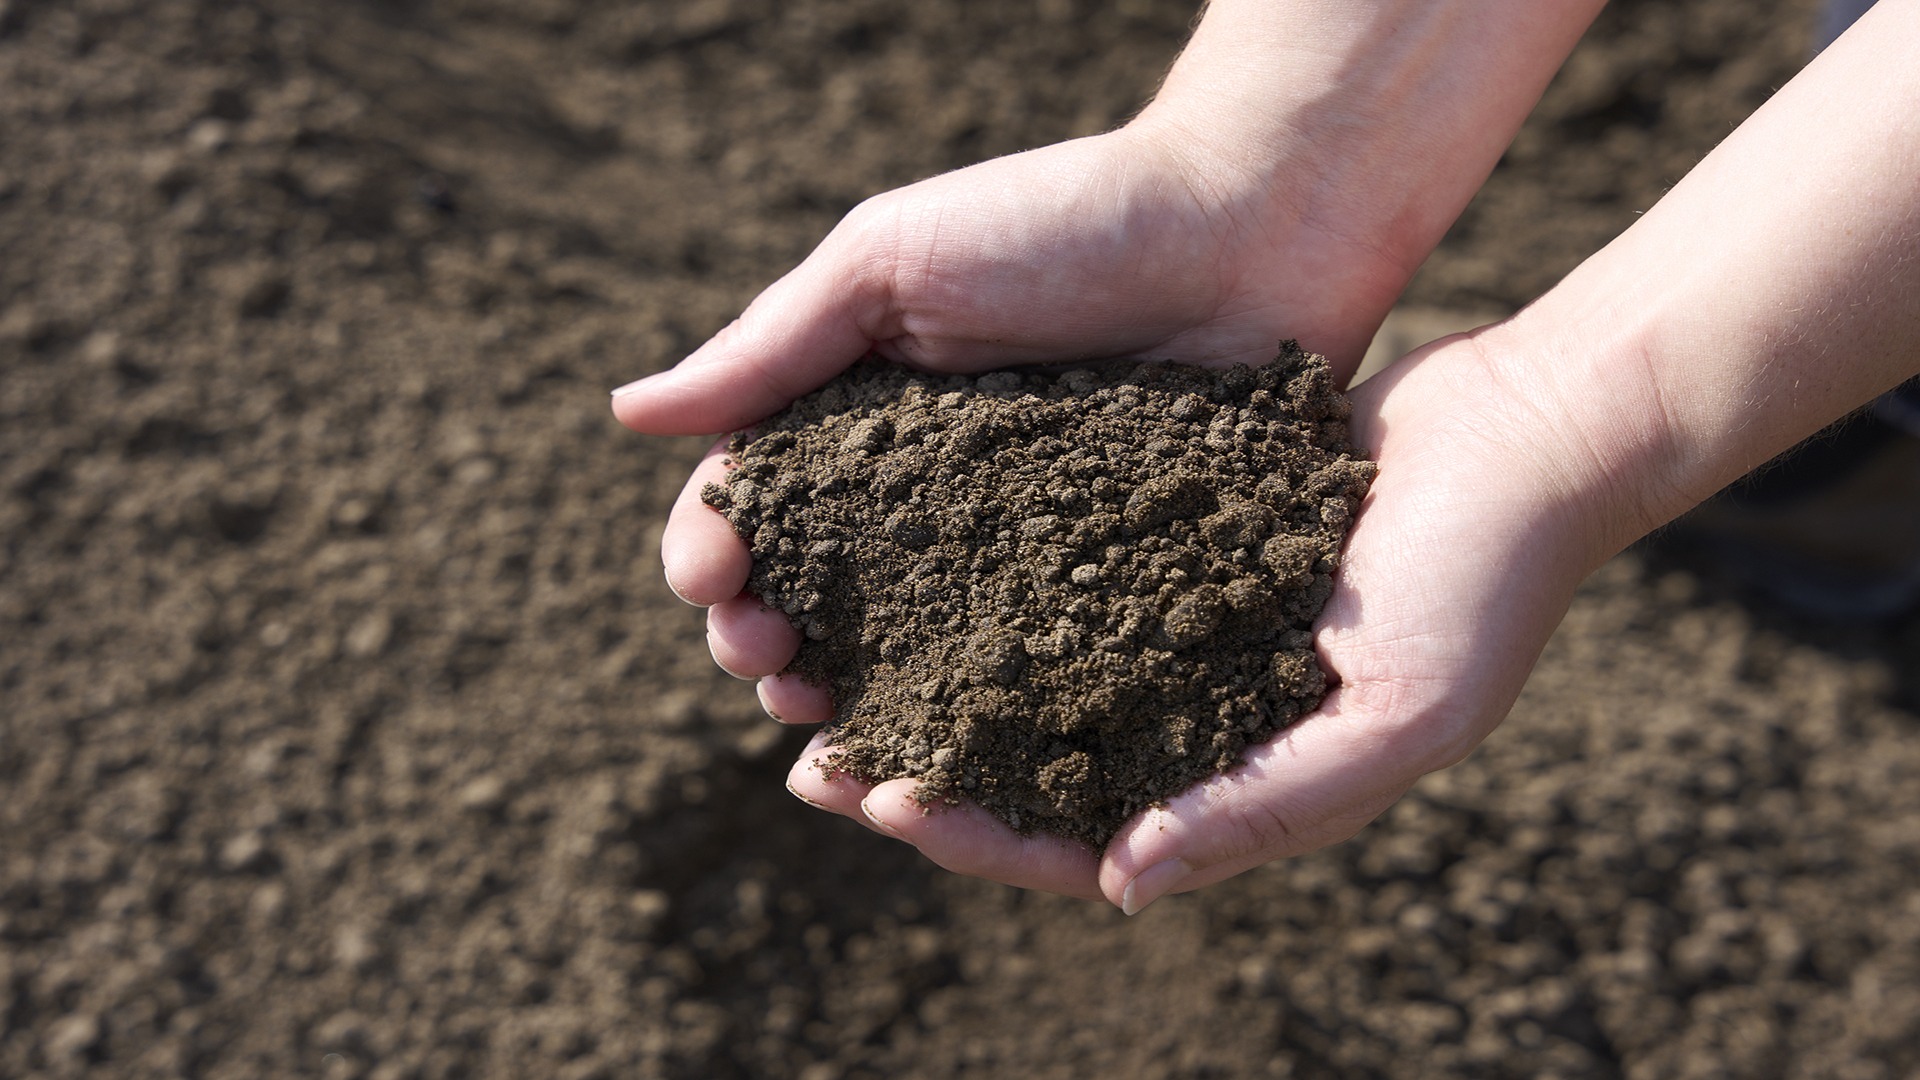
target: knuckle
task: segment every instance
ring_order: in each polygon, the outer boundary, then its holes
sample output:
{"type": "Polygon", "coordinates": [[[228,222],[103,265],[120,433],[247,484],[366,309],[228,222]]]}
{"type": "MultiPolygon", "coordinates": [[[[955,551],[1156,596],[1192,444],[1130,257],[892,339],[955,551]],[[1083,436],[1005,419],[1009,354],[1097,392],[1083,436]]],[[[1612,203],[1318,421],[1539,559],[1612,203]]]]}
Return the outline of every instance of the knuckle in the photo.
{"type": "Polygon", "coordinates": [[[1455,765],[1473,752],[1485,734],[1472,716],[1445,700],[1436,700],[1436,688],[1422,681],[1384,680],[1347,688],[1358,698],[1347,707],[1365,718],[1359,730],[1379,758],[1404,763],[1408,784],[1422,775],[1455,765]]]}
{"type": "Polygon", "coordinates": [[[1351,838],[1394,802],[1398,794],[1375,794],[1364,795],[1352,805],[1318,807],[1287,802],[1247,801],[1232,808],[1226,842],[1217,849],[1214,862],[1250,866],[1281,858],[1298,857],[1351,838]]]}
{"type": "Polygon", "coordinates": [[[1256,855],[1270,860],[1288,854],[1303,853],[1295,818],[1282,807],[1255,801],[1236,807],[1233,814],[1228,846],[1222,853],[1227,857],[1224,861],[1243,861],[1256,855]]]}

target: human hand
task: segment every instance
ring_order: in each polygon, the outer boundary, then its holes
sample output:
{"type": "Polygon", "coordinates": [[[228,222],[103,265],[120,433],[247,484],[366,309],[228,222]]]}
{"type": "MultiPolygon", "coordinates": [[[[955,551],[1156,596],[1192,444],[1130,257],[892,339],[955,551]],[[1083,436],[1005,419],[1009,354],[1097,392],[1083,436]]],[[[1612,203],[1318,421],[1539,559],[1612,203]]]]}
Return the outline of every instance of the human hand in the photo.
{"type": "MultiPolygon", "coordinates": [[[[791,773],[789,787],[809,802],[910,842],[945,867],[1009,883],[1088,897],[1105,896],[1130,911],[1168,889],[1197,887],[1282,855],[1300,853],[1349,836],[1424,773],[1460,757],[1502,716],[1584,571],[1581,546],[1543,544],[1536,492],[1549,482],[1514,465],[1556,455],[1491,437],[1511,427],[1485,388],[1519,376],[1490,371],[1478,346],[1464,337],[1431,348],[1356,392],[1355,436],[1384,469],[1353,536],[1319,639],[1323,665],[1339,684],[1321,709],[1249,754],[1247,764],[1135,820],[1101,855],[1053,837],[1021,837],[973,806],[928,813],[911,799],[911,779],[870,786],[820,768],[828,749],[818,738],[791,773]],[[1433,552],[1448,552],[1447,573],[1435,574],[1433,552]],[[1509,573],[1531,584],[1514,591],[1509,573]]],[[[1116,352],[1190,348],[1221,359],[1265,359],[1273,334],[1243,312],[1285,308],[1230,303],[1245,290],[1172,281],[1137,285],[1155,267],[1195,263],[1192,252],[1123,265],[1108,244],[1124,219],[1136,245],[1163,219],[1167,246],[1190,245],[1198,203],[1163,178],[1116,180],[1086,159],[1118,150],[1072,144],[941,178],[884,213],[893,233],[856,221],[675,374],[647,382],[615,403],[623,419],[645,430],[708,430],[751,422],[874,347],[903,361],[943,370],[975,370],[1026,358],[1058,356],[1083,337],[1116,352]],[[895,323],[862,325],[857,273],[895,281],[893,300],[866,302],[895,323]],[[1152,212],[1103,201],[1130,183],[1163,199],[1152,212]],[[1055,209],[1040,213],[1038,177],[1093,178],[1060,186],[1055,209]],[[932,264],[954,277],[950,283],[901,278],[932,264]],[[924,199],[967,208],[975,217],[940,212],[924,199]],[[969,273],[982,277],[987,296],[960,284],[969,273]],[[1151,296],[1184,298],[1155,315],[1151,296]],[[1027,288],[999,290],[998,283],[1025,276],[1027,288]],[[1048,275],[1019,263],[1022,257],[1049,265],[1048,275]],[[939,231],[909,224],[939,215],[939,231]],[[891,280],[874,264],[892,258],[891,280]],[[1091,314],[1076,296],[1096,296],[1091,314]]],[[[717,662],[740,677],[759,678],[762,703],[787,723],[821,723],[833,714],[824,690],[779,675],[800,642],[786,618],[742,594],[751,560],[725,520],[698,500],[699,488],[725,474],[717,447],[695,473],[673,514],[662,550],[670,581],[685,599],[709,606],[709,640],[717,662]]],[[[1219,268],[1233,261],[1216,255],[1198,263],[1219,268]]]]}
{"type": "MultiPolygon", "coordinates": [[[[1239,192],[1222,177],[1201,175],[1159,134],[1130,129],[973,167],[875,200],[855,212],[803,265],[767,291],[740,319],[679,367],[616,396],[615,410],[628,425],[655,433],[725,430],[760,419],[872,350],[924,369],[963,371],[1088,355],[1169,355],[1213,361],[1265,361],[1282,331],[1339,357],[1343,382],[1409,269],[1383,260],[1378,248],[1253,205],[1270,194],[1239,192]]],[[[783,618],[741,594],[751,565],[744,544],[697,497],[703,485],[723,475],[718,448],[694,474],[673,513],[661,548],[669,579],[681,597],[709,607],[709,640],[718,663],[741,677],[764,677],[759,690],[768,710],[792,722],[819,722],[832,714],[822,690],[775,675],[793,656],[799,638],[783,618]]],[[[822,804],[866,819],[844,786],[822,804]]]]}
{"type": "MultiPolygon", "coordinates": [[[[1136,817],[1113,839],[1092,871],[1102,894],[1131,914],[1164,894],[1198,888],[1276,859],[1300,855],[1347,839],[1390,806],[1424,775],[1459,762],[1504,719],[1580,581],[1622,544],[1658,522],[1638,518],[1592,468],[1594,457],[1570,425],[1540,422],[1554,413],[1552,375],[1484,329],[1426,345],[1351,393],[1353,439],[1381,467],[1348,540],[1328,605],[1315,625],[1316,648],[1332,689],[1318,709],[1247,752],[1241,764],[1136,817]]],[[[883,820],[910,820],[902,786],[867,799],[883,820]]]]}
{"type": "Polygon", "coordinates": [[[1282,334],[1333,360],[1336,381],[1344,382],[1424,251],[1395,258],[1367,225],[1327,213],[1306,214],[1275,192],[1320,185],[1301,165],[1294,176],[1252,177],[1204,164],[1189,135],[1168,125],[1135,124],[1120,130],[992,160],[872,198],[855,209],[801,265],[764,291],[739,318],[674,368],[615,391],[615,413],[630,427],[653,434],[701,434],[733,430],[772,414],[870,352],[922,370],[969,373],[1033,362],[1173,355],[1192,363],[1265,362],[1282,334]]]}
{"type": "MultiPolygon", "coordinates": [[[[966,373],[1024,362],[1149,355],[1198,362],[1264,362],[1282,336],[1330,357],[1336,382],[1344,383],[1391,302],[1479,183],[1596,3],[1557,6],[1548,16],[1515,2],[1516,18],[1484,6],[1389,3],[1357,11],[1333,2],[1293,6],[1281,18],[1265,5],[1217,0],[1153,106],[1121,131],[985,163],[863,203],[801,266],[764,292],[738,320],[675,369],[616,391],[614,411],[631,428],[660,435],[729,431],[767,416],[871,351],[923,369],[966,373]]],[[[709,641],[717,663],[742,678],[757,678],[766,708],[787,722],[818,723],[832,716],[823,691],[779,675],[799,643],[785,619],[742,594],[751,560],[724,520],[699,501],[701,487],[725,475],[718,447],[699,466],[673,512],[661,548],[669,580],[681,597],[709,608],[709,641]]],[[[818,742],[790,780],[802,798],[913,841],[937,861],[999,880],[1123,902],[1129,891],[1086,850],[1054,840],[1016,838],[974,808],[923,817],[887,784],[875,790],[813,770],[818,742]]]]}

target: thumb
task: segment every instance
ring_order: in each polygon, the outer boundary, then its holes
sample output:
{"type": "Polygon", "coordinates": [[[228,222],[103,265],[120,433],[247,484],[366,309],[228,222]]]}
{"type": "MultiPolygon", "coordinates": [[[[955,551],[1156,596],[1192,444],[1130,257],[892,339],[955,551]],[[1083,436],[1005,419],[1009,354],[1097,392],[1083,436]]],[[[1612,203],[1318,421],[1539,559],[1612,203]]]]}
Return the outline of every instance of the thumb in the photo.
{"type": "Polygon", "coordinates": [[[1136,817],[1108,844],[1098,873],[1102,894],[1128,914],[1134,914],[1163,895],[1201,888],[1277,858],[1300,855],[1348,839],[1390,806],[1447,750],[1434,746],[1434,733],[1412,725],[1387,723],[1381,713],[1356,701],[1358,686],[1333,690],[1318,709],[1264,744],[1249,749],[1241,764],[1136,817]]]}
{"type": "Polygon", "coordinates": [[[736,430],[771,415],[836,375],[868,352],[889,305],[890,290],[844,222],[804,262],[761,293],[739,317],[675,367],[613,390],[613,412],[623,424],[640,432],[659,435],[711,434],[736,430]]]}

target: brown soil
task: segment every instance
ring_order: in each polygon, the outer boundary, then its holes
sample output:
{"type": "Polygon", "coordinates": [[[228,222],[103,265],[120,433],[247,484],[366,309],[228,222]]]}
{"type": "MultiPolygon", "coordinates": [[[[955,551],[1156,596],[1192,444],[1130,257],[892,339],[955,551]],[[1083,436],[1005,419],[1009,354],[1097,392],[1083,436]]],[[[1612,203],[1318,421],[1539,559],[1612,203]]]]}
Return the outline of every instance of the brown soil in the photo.
{"type": "MultiPolygon", "coordinates": [[[[638,439],[606,417],[606,391],[692,349],[869,192],[988,155],[1100,129],[1134,109],[1177,47],[1192,5],[828,0],[319,2],[315,0],[13,0],[0,4],[0,925],[0,1077],[640,1077],[1902,1077],[1920,1069],[1919,627],[1860,632],[1798,624],[1643,555],[1617,560],[1585,587],[1508,724],[1468,763],[1431,779],[1356,842],[1159,904],[1139,917],[956,877],[780,788],[796,742],[710,664],[697,615],[676,604],[658,575],[657,528],[703,444],[638,439]]],[[[1774,3],[1619,1],[1413,292],[1423,304],[1518,303],[1606,239],[1794,69],[1806,45],[1806,10],[1774,3]]]]}
{"type": "Polygon", "coordinates": [[[1049,832],[1101,848],[1132,815],[1237,762],[1244,749],[1317,706],[1327,687],[1309,633],[1330,592],[1342,542],[1375,470],[1348,445],[1346,400],[1332,385],[1327,362],[1286,341],[1272,365],[1215,371],[1170,364],[940,378],[864,363],[733,443],[730,480],[703,493],[751,546],[756,561],[749,589],[804,631],[791,671],[829,689],[835,702],[830,767],[871,783],[915,776],[921,802],[972,800],[1022,833],[1049,832]]]}

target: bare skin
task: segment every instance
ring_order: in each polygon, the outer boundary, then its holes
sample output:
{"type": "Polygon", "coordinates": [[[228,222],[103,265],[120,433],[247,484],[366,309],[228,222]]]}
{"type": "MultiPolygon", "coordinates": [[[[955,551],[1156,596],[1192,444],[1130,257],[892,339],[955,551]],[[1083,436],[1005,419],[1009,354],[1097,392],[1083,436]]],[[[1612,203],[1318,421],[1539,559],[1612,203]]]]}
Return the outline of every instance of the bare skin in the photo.
{"type": "MultiPolygon", "coordinates": [[[[819,739],[789,775],[799,797],[910,842],[943,867],[1008,883],[1110,901],[1126,910],[1352,836],[1423,775],[1461,759],[1504,718],[1579,581],[1621,547],[1920,367],[1920,80],[1904,58],[1920,54],[1920,1],[1888,0],[1781,92],[1634,227],[1514,319],[1425,346],[1355,391],[1354,437],[1381,465],[1317,636],[1322,662],[1339,683],[1321,709],[1250,753],[1244,765],[1136,818],[1099,854],[1048,837],[1022,838],[975,808],[928,814],[910,800],[911,780],[868,787],[818,770],[819,739]]],[[[1296,336],[1349,373],[1394,297],[1479,184],[1598,3],[1273,4],[1215,3],[1155,104],[1124,130],[967,168],[869,201],[731,326],[673,370],[617,392],[614,412],[636,430],[664,434],[726,431],[766,416],[870,350],[928,369],[967,371],[1068,356],[1169,356],[1202,361],[1262,360],[1280,336],[1296,336]]],[[[722,667],[759,685],[769,712],[796,724],[827,720],[832,707],[819,690],[777,675],[799,644],[793,629],[742,594],[750,562],[742,544],[693,494],[722,467],[711,455],[693,475],[662,542],[668,580],[685,600],[709,607],[709,641],[722,667]]]]}

